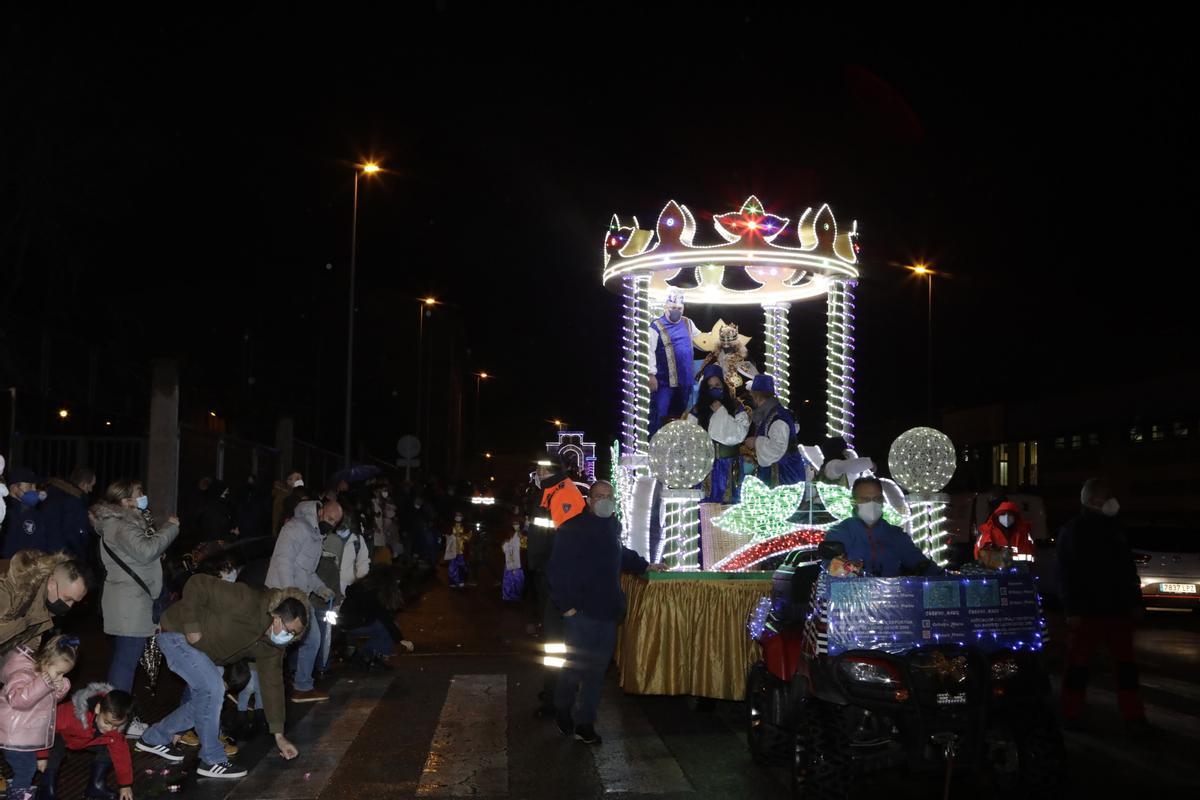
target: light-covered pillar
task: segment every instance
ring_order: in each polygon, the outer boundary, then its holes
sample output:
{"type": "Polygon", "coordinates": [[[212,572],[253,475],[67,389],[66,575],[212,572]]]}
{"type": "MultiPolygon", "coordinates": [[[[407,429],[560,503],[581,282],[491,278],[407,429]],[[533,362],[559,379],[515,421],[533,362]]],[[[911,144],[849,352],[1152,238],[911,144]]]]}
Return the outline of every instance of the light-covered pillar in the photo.
{"type": "Polygon", "coordinates": [[[852,448],[854,443],[854,324],[855,312],[854,295],[855,281],[831,281],[827,297],[827,353],[826,432],[829,437],[841,436],[852,448]]]}
{"type": "Polygon", "coordinates": [[[765,371],[773,376],[775,380],[777,394],[783,406],[790,408],[790,356],[788,315],[790,304],[785,303],[763,305],[764,322],[765,371]]]}
{"type": "Polygon", "coordinates": [[[946,512],[949,502],[949,496],[941,493],[911,493],[906,498],[911,511],[909,533],[914,542],[929,559],[942,566],[946,564],[946,554],[948,549],[946,525],[946,512]]]}
{"type": "Polygon", "coordinates": [[[649,328],[652,321],[648,292],[649,276],[627,276],[622,279],[623,318],[622,324],[622,450],[625,454],[646,453],[648,446],[648,422],[650,403],[650,392],[648,382],[651,370],[650,357],[648,352],[649,328]]]}
{"type": "Polygon", "coordinates": [[[703,491],[689,489],[681,490],[666,489],[662,492],[661,521],[662,537],[659,546],[660,556],[657,560],[673,571],[697,571],[700,567],[700,501],[703,497],[703,491]]]}

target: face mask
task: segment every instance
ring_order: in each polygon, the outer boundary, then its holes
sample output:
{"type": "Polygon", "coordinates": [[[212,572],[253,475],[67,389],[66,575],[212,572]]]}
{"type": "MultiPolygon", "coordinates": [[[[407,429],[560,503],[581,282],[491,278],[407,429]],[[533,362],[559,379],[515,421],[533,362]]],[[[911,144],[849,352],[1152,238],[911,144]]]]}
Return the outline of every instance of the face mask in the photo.
{"type": "Polygon", "coordinates": [[[339,529],[337,532],[338,537],[344,540],[348,539],[351,533],[349,529],[339,529]]]}
{"type": "Polygon", "coordinates": [[[682,310],[674,309],[668,311],[667,316],[669,322],[674,323],[679,322],[682,316],[682,310]]]}
{"type": "Polygon", "coordinates": [[[236,582],[239,572],[239,571],[235,569],[229,571],[220,573],[221,580],[232,583],[236,582]]]}
{"type": "Polygon", "coordinates": [[[387,499],[389,496],[389,492],[387,491],[383,491],[379,494],[383,499],[387,499]]]}
{"type": "Polygon", "coordinates": [[[615,511],[615,501],[611,498],[601,498],[592,501],[592,511],[597,517],[604,518],[608,518],[612,516],[615,511]]]}
{"type": "Polygon", "coordinates": [[[1119,511],[1120,507],[1118,501],[1114,498],[1110,498],[1099,508],[1102,514],[1108,517],[1114,517],[1119,511]]]}
{"type": "Polygon", "coordinates": [[[515,531],[519,531],[521,527],[519,523],[517,524],[513,524],[511,528],[515,531]]]}
{"type": "Polygon", "coordinates": [[[37,505],[41,499],[39,492],[35,490],[28,490],[20,497],[20,501],[24,506],[32,508],[37,505]]]}
{"type": "Polygon", "coordinates": [[[418,501],[414,503],[414,509],[419,510],[422,508],[422,502],[418,501]]]}
{"type": "Polygon", "coordinates": [[[322,535],[327,535],[332,532],[333,532],[334,528],[332,524],[326,521],[321,520],[318,524],[319,530],[322,535]]]}
{"type": "Polygon", "coordinates": [[[457,516],[455,518],[455,523],[460,523],[462,522],[462,518],[457,516]]]}
{"type": "Polygon", "coordinates": [[[722,400],[724,396],[723,390],[719,387],[709,387],[707,390],[708,397],[713,400],[722,400]]]}
{"type": "Polygon", "coordinates": [[[883,505],[879,502],[860,503],[857,507],[857,514],[860,519],[868,525],[873,525],[882,517],[883,505]]]}
{"type": "MultiPolygon", "coordinates": [[[[70,612],[71,606],[64,601],[61,597],[59,599],[52,602],[47,599],[45,605],[48,611],[54,616],[64,616],[70,612]]],[[[59,590],[56,582],[56,592],[59,590]]]]}
{"type": "Polygon", "coordinates": [[[136,505],[139,510],[144,511],[148,509],[148,495],[143,495],[138,497],[136,501],[136,505]]]}
{"type": "Polygon", "coordinates": [[[276,633],[273,629],[270,633],[270,639],[273,644],[279,646],[286,646],[295,639],[297,635],[285,629],[280,632],[276,633]]]}
{"type": "Polygon", "coordinates": [[[1011,515],[1007,514],[999,515],[998,521],[999,520],[1000,525],[1006,528],[1011,526],[1013,520],[1011,515]]]}
{"type": "Polygon", "coordinates": [[[304,486],[304,481],[302,480],[297,480],[292,484],[292,488],[299,488],[304,486]]]}

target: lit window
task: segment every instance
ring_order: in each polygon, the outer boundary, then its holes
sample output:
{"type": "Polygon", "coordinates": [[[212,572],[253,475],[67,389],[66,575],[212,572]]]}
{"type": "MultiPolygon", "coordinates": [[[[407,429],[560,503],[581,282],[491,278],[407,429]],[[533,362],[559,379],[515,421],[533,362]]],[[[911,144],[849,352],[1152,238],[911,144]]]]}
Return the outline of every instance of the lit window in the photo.
{"type": "Polygon", "coordinates": [[[1065,437],[1056,437],[1054,441],[1054,449],[1061,450],[1065,449],[1065,437]]]}
{"type": "Polygon", "coordinates": [[[1154,441],[1162,441],[1165,437],[1165,432],[1162,426],[1158,425],[1151,425],[1151,439],[1154,441]]]}
{"type": "Polygon", "coordinates": [[[1079,449],[1082,447],[1083,439],[1082,435],[1076,434],[1071,436],[1071,449],[1079,449]]]}
{"type": "Polygon", "coordinates": [[[1141,428],[1137,426],[1134,426],[1129,429],[1129,441],[1132,443],[1140,443],[1144,441],[1144,436],[1141,428]]]}
{"type": "Polygon", "coordinates": [[[1177,421],[1173,423],[1172,432],[1173,437],[1178,438],[1188,438],[1190,433],[1187,423],[1177,421]]]}
{"type": "Polygon", "coordinates": [[[1089,447],[1100,446],[1100,439],[1099,434],[1094,432],[1087,435],[1087,444],[1089,447]]]}

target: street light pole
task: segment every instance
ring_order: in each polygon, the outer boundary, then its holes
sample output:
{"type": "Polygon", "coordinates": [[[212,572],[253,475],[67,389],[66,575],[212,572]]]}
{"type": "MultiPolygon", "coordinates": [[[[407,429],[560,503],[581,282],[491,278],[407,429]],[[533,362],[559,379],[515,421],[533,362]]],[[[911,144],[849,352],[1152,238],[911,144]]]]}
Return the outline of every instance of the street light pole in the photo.
{"type": "Polygon", "coordinates": [[[368,163],[360,168],[356,166],[354,177],[352,227],[349,285],[346,375],[346,391],[344,429],[344,466],[349,468],[352,458],[352,432],[351,428],[352,416],[354,337],[356,265],[358,201],[359,173],[373,174],[379,171],[379,167],[372,163],[368,163]]]}
{"type": "Polygon", "coordinates": [[[927,307],[927,416],[932,426],[934,422],[932,412],[933,353],[932,312],[932,287],[933,271],[928,271],[926,276],[928,296],[927,307]]]}

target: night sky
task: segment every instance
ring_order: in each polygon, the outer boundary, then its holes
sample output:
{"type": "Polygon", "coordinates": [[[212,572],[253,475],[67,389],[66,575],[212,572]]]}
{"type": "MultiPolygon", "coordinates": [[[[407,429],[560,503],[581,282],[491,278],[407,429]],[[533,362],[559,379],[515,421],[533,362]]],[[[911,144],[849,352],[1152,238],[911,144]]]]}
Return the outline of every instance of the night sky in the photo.
{"type": "MultiPolygon", "coordinates": [[[[492,449],[528,452],[551,432],[545,419],[559,417],[607,442],[617,431],[618,298],[599,287],[602,239],[612,212],[651,224],[669,198],[690,206],[706,232],[711,214],[734,210],[753,192],[772,212],[795,219],[808,207],[830,202],[840,222],[859,221],[863,278],[859,293],[859,414],[868,447],[880,452],[904,427],[925,422],[925,286],[903,268],[919,259],[948,274],[934,281],[936,409],[1075,391],[1193,365],[1189,237],[1194,213],[1196,119],[1193,47],[1176,21],[1143,13],[1137,20],[1029,10],[988,18],[871,16],[839,20],[748,4],[655,11],[612,3],[573,11],[506,8],[501,18],[451,2],[414,4],[388,17],[372,11],[206,10],[179,17],[10,15],[0,32],[0,260],[6,379],[29,384],[43,324],[65,343],[102,345],[108,369],[138,372],[153,355],[177,355],[184,361],[184,416],[217,407],[238,433],[269,442],[274,416],[319,396],[323,426],[296,432],[339,450],[353,164],[373,157],[390,171],[361,188],[357,396],[372,419],[395,419],[368,432],[371,450],[384,456],[410,425],[417,310],[411,298],[431,294],[455,304],[471,348],[470,367],[500,376],[484,389],[492,449]],[[379,342],[411,343],[411,356],[385,364],[369,354],[379,342]]],[[[792,307],[793,398],[812,398],[808,440],[821,434],[825,302],[792,307]]],[[[760,310],[720,311],[755,336],[751,351],[761,361],[760,310]]],[[[719,312],[693,305],[688,313],[707,329],[719,312]]],[[[54,389],[68,401],[72,383],[54,389]]]]}

